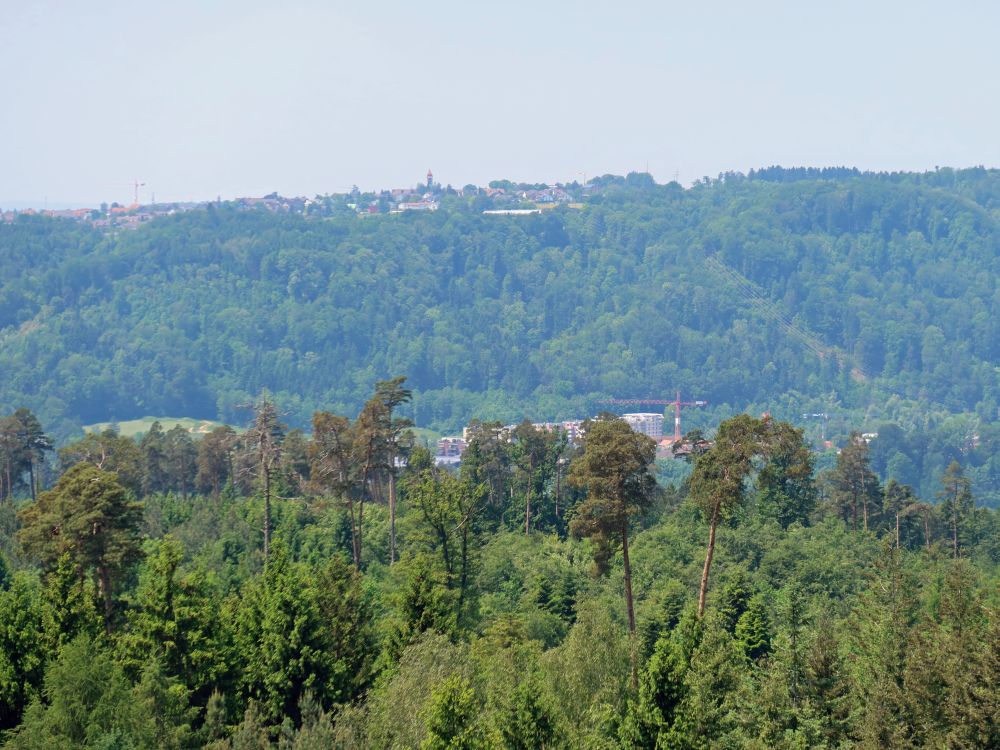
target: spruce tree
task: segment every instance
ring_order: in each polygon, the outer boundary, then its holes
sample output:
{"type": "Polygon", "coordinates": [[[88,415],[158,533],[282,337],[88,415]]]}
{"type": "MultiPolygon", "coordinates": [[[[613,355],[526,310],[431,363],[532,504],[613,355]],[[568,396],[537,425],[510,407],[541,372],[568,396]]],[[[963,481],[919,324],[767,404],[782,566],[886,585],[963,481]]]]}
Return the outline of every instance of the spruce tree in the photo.
{"type": "Polygon", "coordinates": [[[478,750],[485,747],[482,732],[478,724],[480,707],[471,684],[465,678],[454,676],[446,679],[436,687],[432,694],[429,709],[425,723],[427,734],[420,746],[421,750],[478,750]]]}
{"type": "Polygon", "coordinates": [[[25,573],[18,573],[13,578],[10,587],[0,591],[0,731],[11,729],[20,721],[21,715],[32,699],[38,697],[42,682],[47,652],[43,635],[43,607],[37,582],[25,573]]]}
{"type": "Polygon", "coordinates": [[[758,594],[751,598],[745,611],[740,617],[736,625],[734,635],[737,642],[748,659],[755,661],[763,657],[770,652],[771,644],[771,621],[767,606],[762,596],[758,594]]]}

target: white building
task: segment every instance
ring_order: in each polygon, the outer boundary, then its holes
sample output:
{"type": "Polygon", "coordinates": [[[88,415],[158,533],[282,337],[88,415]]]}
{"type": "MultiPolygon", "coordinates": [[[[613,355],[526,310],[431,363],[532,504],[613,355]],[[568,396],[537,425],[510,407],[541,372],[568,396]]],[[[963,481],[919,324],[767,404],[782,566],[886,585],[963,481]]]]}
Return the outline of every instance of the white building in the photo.
{"type": "Polygon", "coordinates": [[[664,418],[662,414],[658,413],[633,413],[629,414],[623,414],[622,418],[631,426],[633,430],[657,440],[661,438],[663,434],[663,428],[664,418]]]}

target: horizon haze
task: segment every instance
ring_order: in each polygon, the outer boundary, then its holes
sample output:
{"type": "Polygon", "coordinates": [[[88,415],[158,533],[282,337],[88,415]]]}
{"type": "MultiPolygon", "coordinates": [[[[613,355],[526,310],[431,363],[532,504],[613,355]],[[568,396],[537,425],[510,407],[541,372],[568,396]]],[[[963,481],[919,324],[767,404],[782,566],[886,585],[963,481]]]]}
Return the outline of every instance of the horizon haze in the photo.
{"type": "Polygon", "coordinates": [[[736,8],[715,1],[692,8],[676,3],[629,2],[610,8],[594,3],[540,7],[517,1],[500,11],[451,1],[428,6],[387,1],[376,14],[366,7],[305,1],[278,8],[262,2],[179,3],[142,8],[115,0],[95,9],[46,1],[9,7],[0,34],[0,62],[8,71],[0,139],[0,207],[88,205],[131,202],[133,180],[144,183],[139,201],[185,201],[267,194],[304,195],[410,186],[431,168],[443,185],[483,184],[498,177],[527,182],[572,182],[601,174],[648,170],[660,183],[676,179],[686,185],[704,176],[770,166],[846,166],[885,172],[1000,164],[1000,147],[993,136],[1000,121],[1000,103],[983,94],[982,82],[1000,73],[989,37],[1000,21],[998,8],[969,4],[941,12],[931,3],[844,3],[835,8],[813,8],[780,1],[736,8]]]}

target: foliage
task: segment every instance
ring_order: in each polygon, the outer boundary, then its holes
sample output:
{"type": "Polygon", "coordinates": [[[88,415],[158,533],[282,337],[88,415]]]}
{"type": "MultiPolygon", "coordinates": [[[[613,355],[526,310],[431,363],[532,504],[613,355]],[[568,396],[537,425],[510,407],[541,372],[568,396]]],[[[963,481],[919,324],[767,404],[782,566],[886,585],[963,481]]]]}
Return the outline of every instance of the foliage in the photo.
{"type": "Polygon", "coordinates": [[[617,419],[592,420],[581,448],[532,426],[475,425],[470,456],[454,472],[434,467],[431,454],[394,435],[382,385],[357,419],[317,413],[313,435],[288,431],[271,466],[273,542],[269,559],[262,557],[260,467],[242,436],[221,428],[190,452],[178,432],[181,461],[166,460],[170,432],[152,430],[137,442],[111,431],[87,441],[94,452],[67,467],[49,491],[1,507],[0,548],[11,551],[0,569],[0,719],[8,747],[300,748],[536,747],[635,748],[977,748],[998,745],[1000,522],[997,512],[981,507],[962,466],[942,471],[940,505],[930,505],[897,479],[884,484],[870,468],[879,454],[862,438],[846,446],[854,464],[830,462],[824,479],[800,431],[778,420],[737,415],[704,435],[689,478],[658,503],[650,442],[617,419]],[[111,472],[94,465],[114,457],[138,457],[137,491],[148,490],[140,505],[111,472]],[[712,591],[705,588],[704,521],[715,514],[712,591]],[[399,474],[394,559],[387,485],[392,471],[399,474]],[[863,500],[851,494],[851,475],[867,464],[868,530],[863,500]],[[216,473],[214,481],[193,481],[192,455],[216,473]],[[362,500],[365,508],[363,558],[354,553],[362,500]],[[591,576],[595,548],[608,575],[591,576]],[[529,534],[523,523],[531,495],[529,534]],[[390,457],[407,452],[405,467],[390,457]]]}
{"type": "Polygon", "coordinates": [[[68,470],[52,490],[40,494],[37,501],[18,513],[22,526],[19,537],[26,550],[50,567],[67,553],[80,571],[92,573],[103,598],[105,623],[108,629],[112,626],[114,589],[129,566],[139,555],[139,525],[141,505],[133,501],[114,475],[87,464],[80,464],[68,470]]]}
{"type": "MultiPolygon", "coordinates": [[[[104,235],[63,220],[24,216],[0,226],[0,325],[5,377],[0,386],[0,406],[28,405],[62,442],[82,425],[159,413],[241,422],[240,406],[267,388],[294,426],[305,428],[316,409],[357,414],[376,379],[406,372],[416,397],[398,415],[439,430],[456,430],[469,420],[561,419],[595,414],[598,398],[656,395],[675,388],[710,400],[696,427],[706,428],[743,409],[769,410],[782,420],[820,412],[830,414],[828,438],[838,442],[863,423],[884,442],[873,468],[930,496],[949,461],[962,459],[983,501],[1000,502],[998,407],[1000,345],[996,211],[1000,172],[981,168],[914,174],[772,168],[745,175],[728,174],[692,187],[650,184],[648,176],[600,177],[591,183],[583,210],[559,208],[540,216],[486,217],[480,199],[449,202],[436,212],[361,218],[348,212],[313,218],[219,206],[155,220],[135,230],[104,235]],[[894,424],[903,439],[881,437],[894,424]]],[[[818,442],[820,423],[812,422],[808,437],[818,442]]]]}

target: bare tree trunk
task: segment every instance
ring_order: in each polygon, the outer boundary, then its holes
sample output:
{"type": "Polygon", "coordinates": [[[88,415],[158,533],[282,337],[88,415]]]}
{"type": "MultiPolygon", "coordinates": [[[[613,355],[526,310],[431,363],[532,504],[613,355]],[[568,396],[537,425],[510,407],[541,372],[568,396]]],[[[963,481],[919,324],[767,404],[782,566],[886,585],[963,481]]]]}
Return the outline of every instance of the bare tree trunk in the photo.
{"type": "Polygon", "coordinates": [[[633,690],[637,690],[638,684],[637,659],[636,648],[636,632],[633,595],[628,540],[628,526],[627,519],[623,519],[621,527],[623,550],[624,580],[629,632],[631,672],[631,682],[633,690]]]}
{"type": "Polygon", "coordinates": [[[561,475],[559,460],[557,458],[556,465],[556,480],[555,503],[555,516],[558,522],[560,515],[559,507],[561,491],[561,487],[560,483],[561,475]]]}
{"type": "Polygon", "coordinates": [[[358,513],[357,536],[356,565],[357,569],[360,570],[362,559],[362,532],[363,514],[364,500],[363,497],[358,501],[358,513]]]}
{"type": "Polygon", "coordinates": [[[371,483],[372,490],[371,495],[374,502],[381,504],[385,499],[385,493],[383,490],[382,479],[380,473],[374,473],[371,483]]]}
{"type": "Polygon", "coordinates": [[[716,530],[719,518],[720,510],[720,503],[717,501],[714,505],[710,523],[710,532],[702,578],[700,587],[698,607],[698,617],[701,618],[704,614],[709,576],[712,561],[714,553],[716,530]]]}
{"type": "Polygon", "coordinates": [[[952,520],[953,530],[953,556],[956,560],[959,556],[958,537],[958,521],[957,496],[953,503],[953,516],[952,520]]]}
{"type": "Polygon", "coordinates": [[[271,535],[271,517],[270,494],[270,472],[265,469],[264,476],[264,514],[263,525],[265,566],[269,558],[271,535]]]}
{"type": "Polygon", "coordinates": [[[36,481],[34,465],[34,458],[29,455],[29,479],[31,486],[31,493],[32,501],[36,502],[36,481]]]}
{"type": "Polygon", "coordinates": [[[457,612],[459,620],[461,620],[464,604],[467,584],[468,562],[468,526],[469,520],[467,516],[463,524],[461,543],[461,564],[460,587],[457,612]]]}
{"type": "Polygon", "coordinates": [[[929,518],[929,513],[925,511],[923,514],[925,537],[925,547],[929,552],[931,545],[930,531],[929,518]]]}
{"type": "Polygon", "coordinates": [[[112,632],[113,606],[113,600],[111,588],[110,574],[106,567],[100,565],[97,569],[98,579],[98,583],[104,606],[104,621],[106,633],[109,634],[112,632]]]}
{"type": "Polygon", "coordinates": [[[394,471],[390,470],[389,477],[389,503],[390,525],[390,554],[389,565],[392,566],[395,560],[396,554],[396,479],[394,471]]]}
{"type": "Polygon", "coordinates": [[[352,555],[354,565],[356,570],[360,571],[360,545],[358,525],[356,516],[354,502],[348,493],[347,500],[351,526],[351,533],[352,555]]]}
{"type": "Polygon", "coordinates": [[[900,547],[900,513],[897,511],[895,516],[896,526],[895,532],[896,536],[896,545],[897,551],[900,547]]]}
{"type": "Polygon", "coordinates": [[[528,480],[525,511],[525,535],[529,534],[530,530],[531,508],[531,499],[533,480],[533,460],[529,460],[529,465],[528,480]]]}
{"type": "Polygon", "coordinates": [[[864,479],[864,475],[862,472],[862,493],[863,515],[864,532],[868,533],[868,498],[866,485],[864,479]]]}

